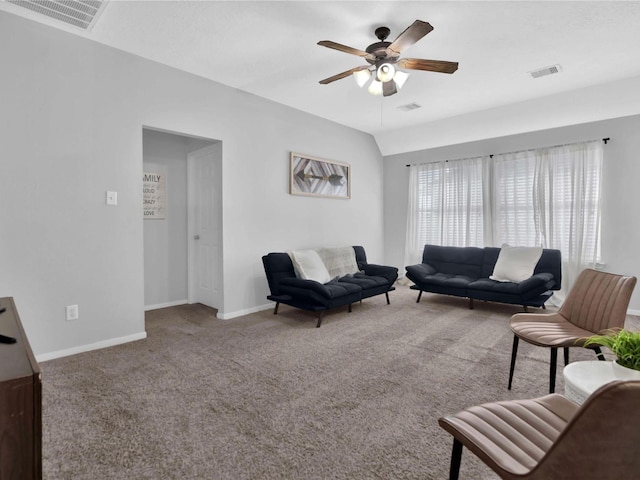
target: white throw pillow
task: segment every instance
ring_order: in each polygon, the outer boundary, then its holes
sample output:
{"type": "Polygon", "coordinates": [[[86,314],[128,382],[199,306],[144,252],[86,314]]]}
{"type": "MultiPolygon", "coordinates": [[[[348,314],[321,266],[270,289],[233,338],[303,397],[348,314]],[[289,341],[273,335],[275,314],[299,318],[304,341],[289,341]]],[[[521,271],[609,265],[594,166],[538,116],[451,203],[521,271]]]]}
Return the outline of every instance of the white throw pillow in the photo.
{"type": "Polygon", "coordinates": [[[542,247],[512,247],[507,244],[503,244],[501,249],[492,274],[489,278],[501,282],[512,282],[519,283],[531,277],[542,254],[542,247]]]}
{"type": "Polygon", "coordinates": [[[330,275],[326,267],[322,261],[318,253],[314,250],[300,250],[290,252],[289,254],[292,260],[296,273],[300,278],[313,280],[323,284],[329,282],[331,279],[330,275]]]}

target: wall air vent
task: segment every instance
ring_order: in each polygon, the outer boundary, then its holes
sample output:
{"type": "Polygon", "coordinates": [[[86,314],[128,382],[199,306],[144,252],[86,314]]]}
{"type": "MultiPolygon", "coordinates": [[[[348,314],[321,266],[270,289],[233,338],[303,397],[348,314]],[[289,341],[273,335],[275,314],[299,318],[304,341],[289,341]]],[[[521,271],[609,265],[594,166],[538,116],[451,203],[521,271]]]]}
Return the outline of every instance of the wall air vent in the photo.
{"type": "Polygon", "coordinates": [[[553,65],[551,66],[550,66],[531,71],[529,73],[533,78],[537,78],[548,75],[555,74],[561,72],[561,66],[559,65],[553,65]]]}
{"type": "Polygon", "coordinates": [[[415,103],[411,103],[404,105],[396,107],[400,110],[405,111],[409,111],[417,109],[422,108],[421,105],[418,104],[414,102],[415,103]]]}
{"type": "Polygon", "coordinates": [[[30,10],[43,15],[86,30],[90,30],[93,26],[106,4],[108,0],[7,0],[7,2],[30,10]]]}

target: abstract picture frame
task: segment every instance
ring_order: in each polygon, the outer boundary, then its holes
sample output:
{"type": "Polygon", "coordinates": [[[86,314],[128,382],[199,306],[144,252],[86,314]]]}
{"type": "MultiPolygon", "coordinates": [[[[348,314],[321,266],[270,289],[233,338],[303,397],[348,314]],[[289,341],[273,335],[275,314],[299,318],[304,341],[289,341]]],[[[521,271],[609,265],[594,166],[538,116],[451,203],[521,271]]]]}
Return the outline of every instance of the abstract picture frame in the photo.
{"type": "Polygon", "coordinates": [[[329,160],[295,152],[291,152],[290,159],[290,194],[299,195],[343,199],[351,199],[351,166],[346,163],[329,160]]]}

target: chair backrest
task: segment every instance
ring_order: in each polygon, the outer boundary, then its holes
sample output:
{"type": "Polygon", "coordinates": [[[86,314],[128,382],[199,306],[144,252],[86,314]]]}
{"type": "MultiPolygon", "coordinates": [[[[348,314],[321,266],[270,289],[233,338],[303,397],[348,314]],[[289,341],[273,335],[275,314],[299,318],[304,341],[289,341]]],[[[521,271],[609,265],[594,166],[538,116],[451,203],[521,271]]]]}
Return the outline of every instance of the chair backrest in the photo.
{"type": "Polygon", "coordinates": [[[637,280],[635,276],[624,276],[585,268],[580,274],[567,296],[558,313],[570,322],[582,328],[596,333],[606,329],[617,328],[622,328],[625,322],[628,305],[637,280]]]}
{"type": "Polygon", "coordinates": [[[591,395],[576,413],[552,446],[527,478],[544,479],[554,478],[561,479],[592,479],[637,478],[640,471],[640,455],[638,449],[640,442],[640,381],[615,381],[605,385],[591,395]]]}

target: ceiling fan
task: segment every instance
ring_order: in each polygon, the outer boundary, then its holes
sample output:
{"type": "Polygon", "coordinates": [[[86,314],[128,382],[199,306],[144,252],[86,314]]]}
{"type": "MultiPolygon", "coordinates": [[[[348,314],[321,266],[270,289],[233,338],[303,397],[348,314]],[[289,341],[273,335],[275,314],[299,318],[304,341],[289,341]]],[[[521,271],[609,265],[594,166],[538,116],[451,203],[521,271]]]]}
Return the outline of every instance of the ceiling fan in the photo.
{"type": "Polygon", "coordinates": [[[387,96],[395,94],[408,78],[408,74],[399,69],[430,71],[450,74],[456,72],[459,63],[446,61],[409,58],[400,59],[401,53],[434,29],[428,22],[417,20],[406,29],[392,42],[385,41],[391,30],[386,27],[380,27],[375,30],[375,34],[379,41],[368,46],[364,51],[327,40],[318,42],[322,46],[362,57],[367,61],[369,65],[360,66],[321,80],[319,84],[327,84],[352,75],[361,88],[373,77],[369,85],[368,90],[371,94],[387,96]]]}

